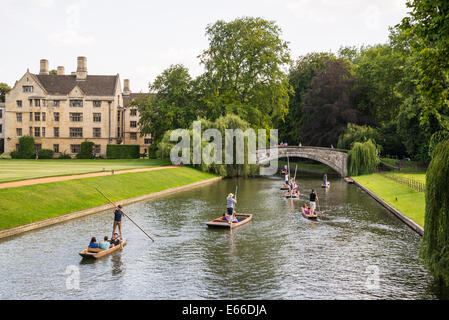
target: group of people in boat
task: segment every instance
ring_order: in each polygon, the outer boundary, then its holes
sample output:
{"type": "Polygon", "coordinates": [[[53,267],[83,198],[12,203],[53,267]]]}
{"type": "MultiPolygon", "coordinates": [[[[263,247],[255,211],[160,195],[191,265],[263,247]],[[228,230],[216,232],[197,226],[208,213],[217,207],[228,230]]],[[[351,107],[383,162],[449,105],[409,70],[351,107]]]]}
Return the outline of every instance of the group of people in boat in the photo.
{"type": "Polygon", "coordinates": [[[119,237],[118,233],[114,233],[111,239],[109,239],[106,235],[103,240],[104,241],[97,242],[97,241],[96,237],[92,237],[90,242],[88,246],[89,249],[96,249],[107,250],[113,247],[118,246],[120,245],[122,241],[119,237]]]}

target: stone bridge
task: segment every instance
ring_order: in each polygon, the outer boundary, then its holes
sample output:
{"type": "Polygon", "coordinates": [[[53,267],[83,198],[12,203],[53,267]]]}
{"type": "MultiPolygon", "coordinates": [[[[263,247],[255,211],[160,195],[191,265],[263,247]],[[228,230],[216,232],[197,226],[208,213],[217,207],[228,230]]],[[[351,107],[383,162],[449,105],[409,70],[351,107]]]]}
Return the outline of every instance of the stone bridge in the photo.
{"type": "Polygon", "coordinates": [[[264,164],[277,158],[290,158],[294,157],[310,159],[320,162],[328,166],[340,174],[341,176],[346,177],[347,173],[347,164],[346,166],[347,153],[341,150],[337,149],[319,147],[303,146],[289,146],[287,147],[278,147],[277,152],[270,152],[270,149],[258,149],[256,152],[256,159],[259,164],[264,164]]]}

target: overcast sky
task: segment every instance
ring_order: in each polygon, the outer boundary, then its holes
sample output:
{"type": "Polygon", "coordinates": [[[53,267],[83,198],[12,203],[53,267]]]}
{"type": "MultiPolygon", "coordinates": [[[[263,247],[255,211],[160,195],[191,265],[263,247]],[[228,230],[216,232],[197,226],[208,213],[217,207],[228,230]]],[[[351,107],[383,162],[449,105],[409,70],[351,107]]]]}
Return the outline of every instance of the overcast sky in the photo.
{"type": "Polygon", "coordinates": [[[58,65],[64,66],[66,74],[76,70],[76,56],[87,56],[88,74],[120,74],[121,79],[129,78],[132,92],[148,92],[148,83],[171,64],[181,63],[188,67],[193,77],[203,72],[197,57],[208,45],[205,36],[206,26],[220,19],[227,21],[244,16],[261,17],[276,21],[283,31],[282,38],[289,42],[292,58],[314,51],[337,51],[341,46],[383,43],[388,39],[388,27],[397,24],[407,12],[404,0],[213,0],[145,1],[129,0],[125,1],[105,0],[0,0],[0,25],[2,32],[0,51],[0,82],[5,82],[12,86],[29,68],[32,73],[39,73],[39,60],[43,58],[49,60],[50,69],[56,69],[58,65]]]}

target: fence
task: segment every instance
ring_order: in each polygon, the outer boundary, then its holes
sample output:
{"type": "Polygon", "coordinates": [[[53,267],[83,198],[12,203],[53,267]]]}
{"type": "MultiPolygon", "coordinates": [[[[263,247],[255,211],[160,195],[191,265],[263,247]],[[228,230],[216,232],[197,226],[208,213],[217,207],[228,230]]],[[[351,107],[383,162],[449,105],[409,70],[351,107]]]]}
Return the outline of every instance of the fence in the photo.
{"type": "Polygon", "coordinates": [[[425,192],[426,185],[422,182],[409,178],[399,176],[391,173],[387,174],[383,173],[384,172],[379,172],[380,174],[386,178],[390,179],[394,181],[407,186],[416,191],[421,192],[425,192]]]}

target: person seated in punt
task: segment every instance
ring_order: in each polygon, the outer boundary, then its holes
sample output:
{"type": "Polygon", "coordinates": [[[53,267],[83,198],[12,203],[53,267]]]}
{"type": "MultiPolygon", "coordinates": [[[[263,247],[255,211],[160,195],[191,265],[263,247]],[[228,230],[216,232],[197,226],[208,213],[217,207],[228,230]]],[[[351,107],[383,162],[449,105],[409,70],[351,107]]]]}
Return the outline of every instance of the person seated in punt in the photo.
{"type": "Polygon", "coordinates": [[[109,238],[108,240],[108,236],[105,236],[104,239],[104,241],[100,242],[99,247],[101,249],[105,250],[109,249],[111,244],[110,243],[109,238]]]}
{"type": "Polygon", "coordinates": [[[119,237],[118,238],[118,233],[114,233],[114,234],[111,240],[110,241],[110,248],[117,246],[121,244],[121,241],[119,237]]]}
{"type": "Polygon", "coordinates": [[[99,248],[99,244],[97,242],[96,237],[92,237],[90,242],[88,246],[89,249],[97,249],[99,248]]]}

